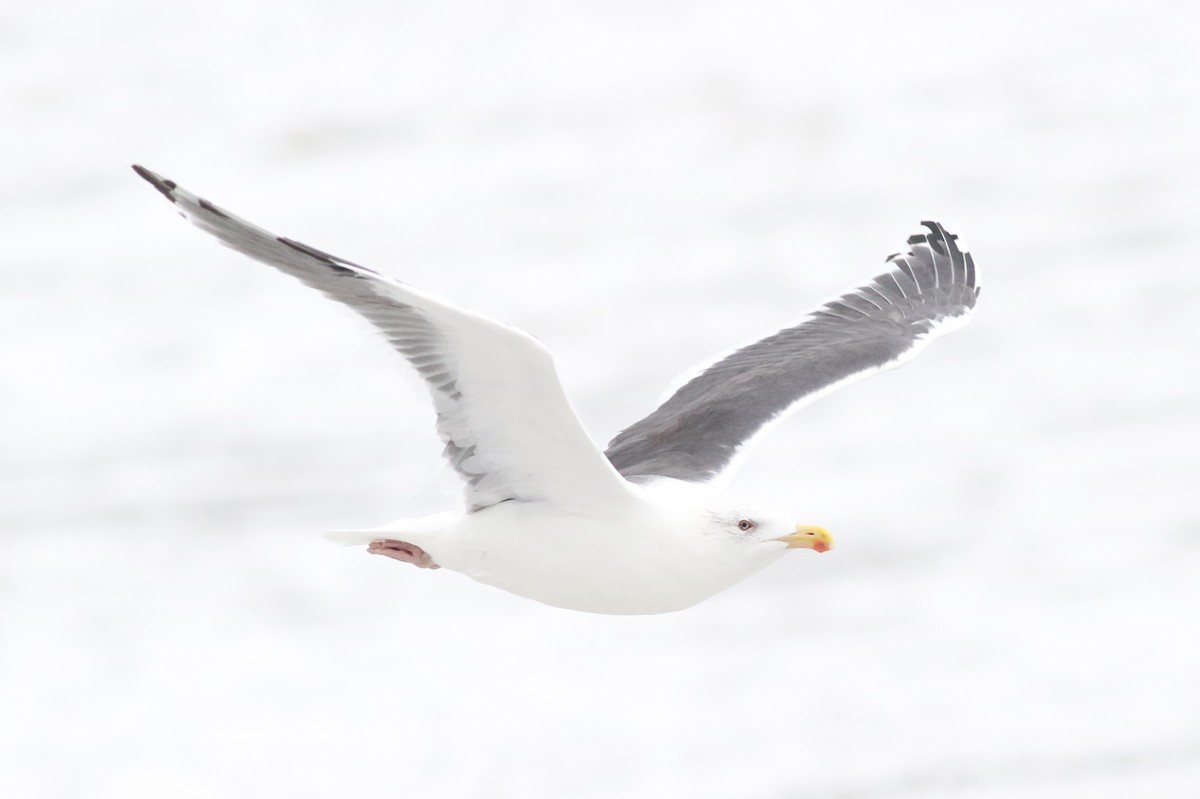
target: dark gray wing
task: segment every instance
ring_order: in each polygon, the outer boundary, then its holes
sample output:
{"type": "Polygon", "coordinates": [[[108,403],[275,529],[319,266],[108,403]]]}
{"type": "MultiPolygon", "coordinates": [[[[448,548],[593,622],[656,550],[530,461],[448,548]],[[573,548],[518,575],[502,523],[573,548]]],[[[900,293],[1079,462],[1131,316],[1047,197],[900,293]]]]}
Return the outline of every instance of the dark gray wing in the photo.
{"type": "Polygon", "coordinates": [[[424,378],[437,413],[438,432],[445,445],[445,455],[464,482],[467,505],[475,510],[509,499],[562,502],[574,507],[607,506],[630,496],[628,485],[606,460],[588,436],[561,388],[550,354],[540,342],[521,331],[440,300],[413,287],[295,241],[275,235],[233,215],[144,168],[135,165],[134,170],[168,198],[187,219],[233,249],[275,267],[353,309],[370,321],[424,378]]]}
{"type": "Polygon", "coordinates": [[[711,366],[685,384],[650,415],[618,434],[604,453],[623,476],[662,476],[696,482],[707,481],[726,469],[746,443],[772,421],[848,381],[898,364],[934,337],[966,322],[979,293],[972,256],[959,250],[955,240],[939,223],[922,222],[929,232],[909,237],[910,252],[886,259],[894,267],[862,287],[822,306],[806,321],[738,350],[711,366]]]}

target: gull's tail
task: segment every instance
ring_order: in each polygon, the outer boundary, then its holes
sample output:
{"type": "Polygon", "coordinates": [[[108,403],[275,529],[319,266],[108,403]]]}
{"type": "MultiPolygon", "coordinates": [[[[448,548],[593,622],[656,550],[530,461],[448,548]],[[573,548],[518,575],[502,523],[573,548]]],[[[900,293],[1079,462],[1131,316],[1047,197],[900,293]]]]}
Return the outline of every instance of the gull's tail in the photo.
{"type": "Polygon", "coordinates": [[[422,547],[462,516],[458,513],[447,512],[416,519],[407,519],[394,521],[372,529],[344,530],[328,531],[322,534],[325,539],[344,546],[365,546],[376,540],[402,540],[422,547]]]}
{"type": "Polygon", "coordinates": [[[346,547],[368,545],[370,542],[388,537],[384,530],[335,530],[322,533],[322,537],[329,541],[346,547]]]}

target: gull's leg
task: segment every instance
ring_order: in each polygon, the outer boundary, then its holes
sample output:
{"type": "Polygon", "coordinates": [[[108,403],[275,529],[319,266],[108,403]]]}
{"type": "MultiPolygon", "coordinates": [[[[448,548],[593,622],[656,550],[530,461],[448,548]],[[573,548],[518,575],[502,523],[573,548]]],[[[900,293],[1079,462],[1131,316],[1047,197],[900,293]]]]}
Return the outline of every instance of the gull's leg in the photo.
{"type": "Polygon", "coordinates": [[[368,546],[368,553],[382,555],[423,568],[436,569],[440,568],[424,550],[412,544],[396,540],[380,539],[371,542],[368,546]]]}

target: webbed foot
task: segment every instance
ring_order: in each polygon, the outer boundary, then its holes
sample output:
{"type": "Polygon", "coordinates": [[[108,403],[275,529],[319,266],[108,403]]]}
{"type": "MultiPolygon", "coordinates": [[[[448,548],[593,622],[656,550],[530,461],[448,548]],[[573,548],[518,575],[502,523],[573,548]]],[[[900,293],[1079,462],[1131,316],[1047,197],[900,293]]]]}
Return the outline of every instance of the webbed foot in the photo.
{"type": "Polygon", "coordinates": [[[425,551],[415,545],[400,541],[387,539],[379,539],[371,542],[368,546],[368,553],[382,555],[423,568],[436,569],[440,568],[425,551]]]}

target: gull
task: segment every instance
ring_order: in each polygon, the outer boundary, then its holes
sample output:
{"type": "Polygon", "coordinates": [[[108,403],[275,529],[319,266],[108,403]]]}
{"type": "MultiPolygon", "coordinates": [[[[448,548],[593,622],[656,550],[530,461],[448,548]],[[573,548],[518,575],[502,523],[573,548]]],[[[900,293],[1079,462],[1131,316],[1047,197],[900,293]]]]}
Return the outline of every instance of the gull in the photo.
{"type": "Polygon", "coordinates": [[[335,540],[423,568],[445,568],[512,593],[556,607],[602,614],[658,614],[688,608],[752,575],[792,549],[830,550],[833,537],[822,527],[797,523],[781,508],[725,492],[728,479],[748,444],[778,420],[835,388],[906,361],[936,337],[967,322],[979,293],[973,260],[940,223],[922,222],[925,231],[908,238],[909,251],[887,257],[888,271],[812,311],[801,322],[720,358],[687,380],[652,413],[619,433],[603,452],[593,443],[564,393],[548,349],[526,332],[459,307],[370,269],[256,226],[136,164],[134,170],[167,198],[186,219],[227,246],[292,276],[366,317],[424,380],[433,403],[445,457],[463,483],[464,510],[393,522],[373,530],[330,533],[335,540]]]}

